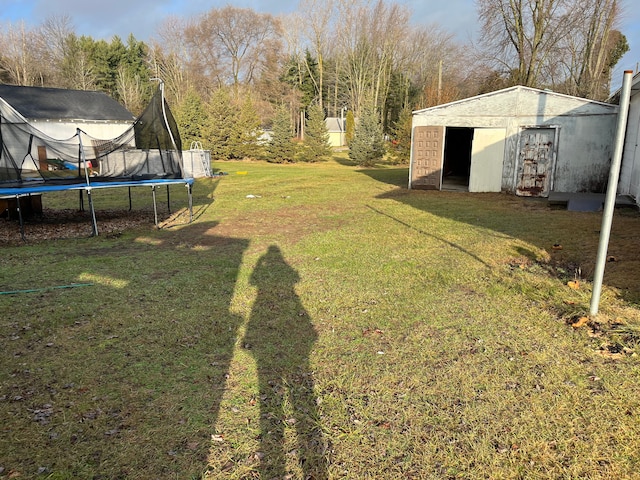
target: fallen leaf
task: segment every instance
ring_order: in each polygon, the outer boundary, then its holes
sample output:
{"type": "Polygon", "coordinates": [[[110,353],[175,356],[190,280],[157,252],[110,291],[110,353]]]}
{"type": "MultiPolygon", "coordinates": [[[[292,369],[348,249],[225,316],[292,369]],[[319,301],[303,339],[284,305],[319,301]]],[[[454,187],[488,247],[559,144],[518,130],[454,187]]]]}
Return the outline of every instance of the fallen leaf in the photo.
{"type": "Polygon", "coordinates": [[[213,442],[222,443],[224,442],[224,437],[221,435],[212,434],[211,437],[211,439],[213,442]]]}
{"type": "Polygon", "coordinates": [[[554,250],[562,250],[563,248],[561,244],[559,244],[557,243],[552,246],[553,251],[554,250]]]}
{"type": "Polygon", "coordinates": [[[569,281],[567,284],[569,287],[575,290],[578,290],[580,287],[580,282],[577,280],[573,281],[569,281]]]}
{"type": "Polygon", "coordinates": [[[608,256],[606,260],[608,261],[606,262],[616,262],[617,260],[617,258],[615,256],[611,255],[609,256],[608,256]]]}
{"type": "Polygon", "coordinates": [[[574,329],[580,328],[587,324],[589,319],[585,316],[583,316],[573,323],[571,325],[574,329]]]}

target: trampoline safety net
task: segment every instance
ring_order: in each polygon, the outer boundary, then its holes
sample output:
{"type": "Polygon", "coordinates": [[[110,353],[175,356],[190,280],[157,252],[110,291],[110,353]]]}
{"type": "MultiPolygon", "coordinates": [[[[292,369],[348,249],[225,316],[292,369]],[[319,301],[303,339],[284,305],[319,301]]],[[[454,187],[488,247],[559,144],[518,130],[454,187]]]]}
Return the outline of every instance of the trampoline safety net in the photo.
{"type": "Polygon", "coordinates": [[[130,181],[185,178],[182,166],[182,147],[176,123],[164,99],[159,87],[148,106],[128,130],[115,139],[95,139],[79,129],[73,137],[63,140],[51,138],[28,123],[27,119],[11,108],[0,109],[0,188],[16,188],[43,185],[90,183],[94,181],[130,181]]]}

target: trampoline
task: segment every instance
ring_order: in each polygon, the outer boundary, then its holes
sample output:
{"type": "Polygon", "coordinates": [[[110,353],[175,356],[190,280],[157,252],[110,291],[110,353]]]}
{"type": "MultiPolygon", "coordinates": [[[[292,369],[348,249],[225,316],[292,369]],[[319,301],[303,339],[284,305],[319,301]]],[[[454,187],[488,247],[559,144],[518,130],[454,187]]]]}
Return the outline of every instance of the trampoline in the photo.
{"type": "Polygon", "coordinates": [[[79,129],[73,137],[63,140],[51,138],[31,125],[20,113],[0,97],[0,198],[15,199],[20,225],[21,237],[25,239],[21,200],[27,197],[58,191],[74,190],[86,193],[91,213],[93,235],[98,235],[98,227],[92,197],[92,190],[112,188],[129,188],[129,204],[131,209],[131,187],[150,187],[152,192],[155,224],[158,225],[156,190],[160,187],[166,186],[169,205],[169,185],[181,184],[186,187],[188,196],[189,222],[193,221],[192,202],[192,190],[194,179],[185,175],[182,163],[181,143],[177,126],[164,98],[163,87],[161,83],[146,109],[123,134],[113,139],[100,139],[92,137],[79,129]]]}

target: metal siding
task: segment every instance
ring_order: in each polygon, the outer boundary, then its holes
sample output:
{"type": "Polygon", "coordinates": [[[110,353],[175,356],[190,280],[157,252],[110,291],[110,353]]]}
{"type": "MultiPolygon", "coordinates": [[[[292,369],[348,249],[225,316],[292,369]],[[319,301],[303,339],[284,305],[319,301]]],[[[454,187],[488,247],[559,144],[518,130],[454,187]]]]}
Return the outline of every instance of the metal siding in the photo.
{"type": "Polygon", "coordinates": [[[640,200],[640,149],[638,145],[640,142],[640,94],[637,93],[631,97],[625,139],[619,185],[619,193],[631,195],[636,201],[640,200]]]}

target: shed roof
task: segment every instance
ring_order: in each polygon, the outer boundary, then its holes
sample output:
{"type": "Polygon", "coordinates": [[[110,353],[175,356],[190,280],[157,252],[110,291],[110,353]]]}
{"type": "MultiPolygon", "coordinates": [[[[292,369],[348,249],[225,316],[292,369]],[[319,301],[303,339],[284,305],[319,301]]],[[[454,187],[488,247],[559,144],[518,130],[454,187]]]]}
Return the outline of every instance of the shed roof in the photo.
{"type": "Polygon", "coordinates": [[[337,117],[327,117],[325,120],[325,124],[328,131],[331,132],[342,132],[343,130],[341,127],[341,118],[337,117]]]}
{"type": "Polygon", "coordinates": [[[521,113],[519,109],[535,106],[538,110],[543,109],[538,113],[556,114],[573,112],[573,114],[608,113],[617,107],[608,103],[572,96],[551,91],[522,86],[511,87],[464,99],[415,111],[412,115],[429,114],[442,114],[446,113],[473,115],[508,115],[515,116],[521,113]],[[500,100],[493,105],[499,107],[493,111],[487,111],[487,101],[500,100]],[[553,101],[542,104],[536,100],[541,97],[549,98],[553,101]]]}
{"type": "MultiPolygon", "coordinates": [[[[640,93],[640,72],[637,73],[632,76],[632,79],[630,91],[630,97],[640,93]]],[[[607,99],[612,103],[619,104],[622,87],[620,87],[607,99]]]]}
{"type": "Polygon", "coordinates": [[[132,122],[135,118],[133,114],[115,100],[102,92],[24,86],[0,85],[0,98],[28,120],[75,120],[132,122]]]}

